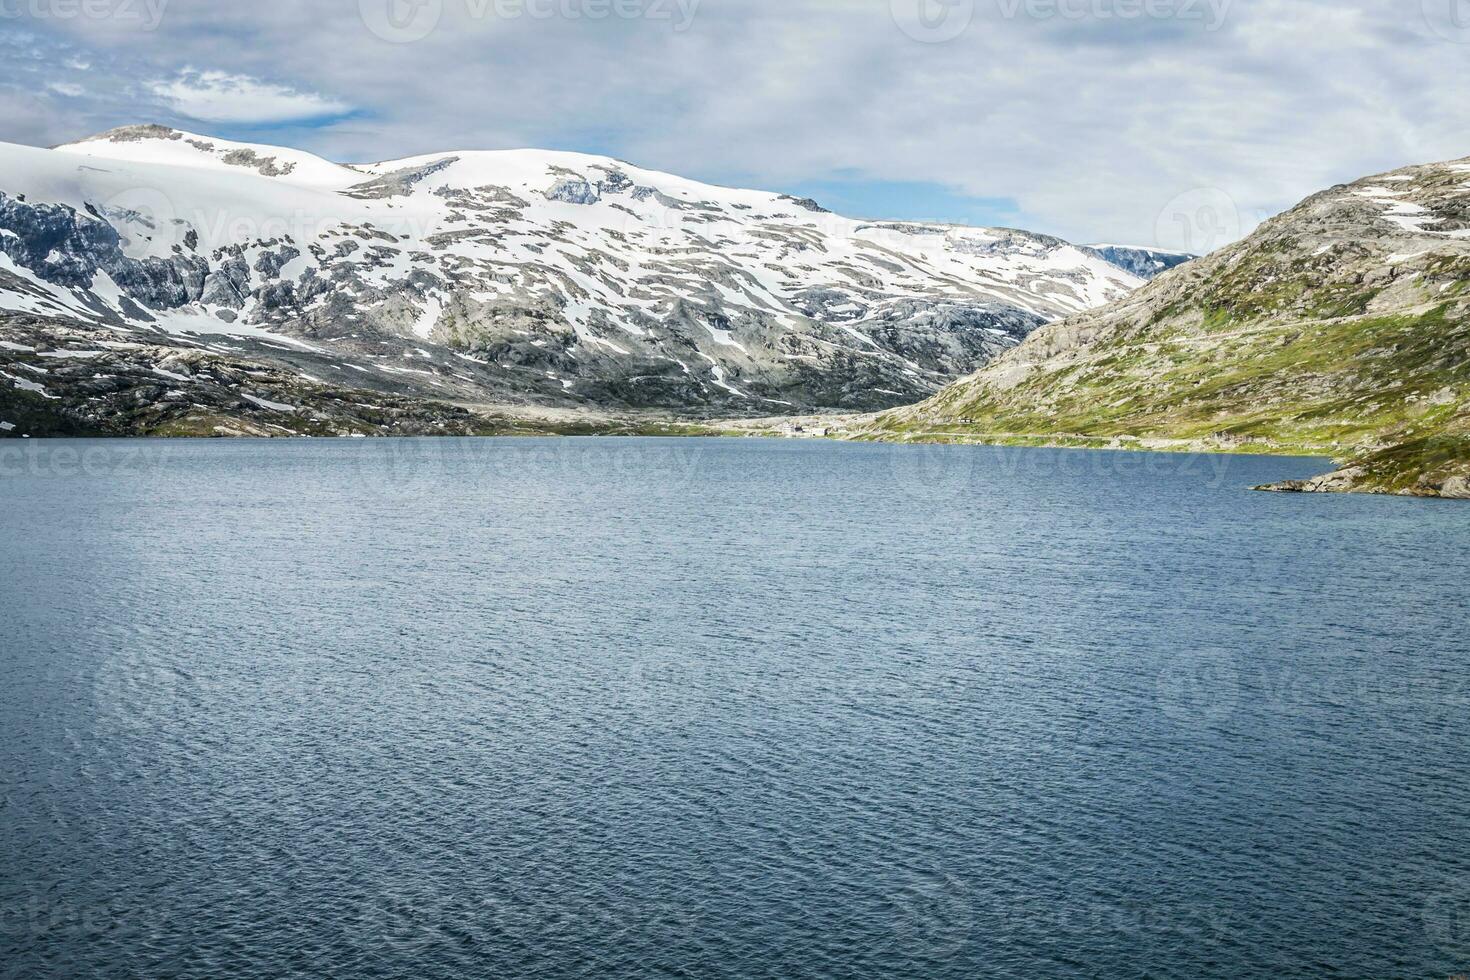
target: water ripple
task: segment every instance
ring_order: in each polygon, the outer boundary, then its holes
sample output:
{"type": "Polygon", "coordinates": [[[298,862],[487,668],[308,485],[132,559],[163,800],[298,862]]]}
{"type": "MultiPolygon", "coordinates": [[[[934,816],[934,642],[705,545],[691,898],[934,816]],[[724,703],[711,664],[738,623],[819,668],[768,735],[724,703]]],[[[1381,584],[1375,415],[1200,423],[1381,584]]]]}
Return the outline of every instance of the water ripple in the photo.
{"type": "Polygon", "coordinates": [[[0,478],[0,843],[0,958],[7,976],[728,977],[1446,976],[1470,971],[1470,630],[1463,556],[1470,545],[1470,510],[1432,502],[1255,496],[1242,487],[1318,471],[1313,461],[1163,457],[1148,471],[1103,453],[686,440],[461,440],[457,441],[99,443],[86,472],[50,468],[45,444],[28,447],[28,469],[0,478]]]}

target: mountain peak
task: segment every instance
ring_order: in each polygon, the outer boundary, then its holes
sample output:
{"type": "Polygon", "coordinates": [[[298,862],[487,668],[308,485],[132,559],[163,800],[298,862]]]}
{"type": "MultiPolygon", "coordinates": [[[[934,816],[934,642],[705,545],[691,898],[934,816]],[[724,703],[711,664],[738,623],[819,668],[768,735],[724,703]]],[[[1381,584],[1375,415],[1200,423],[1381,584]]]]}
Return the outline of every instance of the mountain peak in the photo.
{"type": "Polygon", "coordinates": [[[180,130],[154,123],[118,127],[75,142],[53,147],[58,152],[140,163],[215,169],[225,168],[242,172],[252,171],[261,176],[271,178],[293,177],[293,182],[311,185],[327,185],[361,179],[355,170],[300,150],[221,139],[180,130]]]}
{"type": "Polygon", "coordinates": [[[190,135],[179,130],[157,123],[145,123],[120,126],[81,139],[72,144],[61,144],[64,146],[90,142],[135,142],[145,140],[178,140],[190,135]]]}

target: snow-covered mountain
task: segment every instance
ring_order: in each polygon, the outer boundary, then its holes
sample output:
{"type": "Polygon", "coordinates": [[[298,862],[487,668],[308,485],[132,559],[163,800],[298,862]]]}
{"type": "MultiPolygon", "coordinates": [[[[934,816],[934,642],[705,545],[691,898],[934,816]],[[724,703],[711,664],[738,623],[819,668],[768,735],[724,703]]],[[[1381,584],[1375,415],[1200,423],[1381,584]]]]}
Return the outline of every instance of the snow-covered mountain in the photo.
{"type": "Polygon", "coordinates": [[[1086,251],[1096,255],[1114,265],[1134,273],[1147,281],[1175,267],[1199,257],[1190,253],[1112,244],[1092,244],[1081,247],[1086,251]]]}
{"type": "Polygon", "coordinates": [[[1156,257],[1086,248],[1016,230],[850,220],[786,195],[710,186],[598,156],[533,150],[453,152],[367,165],[339,165],[301,151],[222,141],[155,126],[136,126],[48,150],[0,144],[0,310],[66,319],[144,335],[147,343],[270,357],[278,351],[311,358],[309,377],[329,372],[331,382],[459,402],[668,409],[701,414],[772,414],[798,409],[872,409],[914,401],[973,371],[1048,321],[1105,303],[1140,286],[1156,257]]]}

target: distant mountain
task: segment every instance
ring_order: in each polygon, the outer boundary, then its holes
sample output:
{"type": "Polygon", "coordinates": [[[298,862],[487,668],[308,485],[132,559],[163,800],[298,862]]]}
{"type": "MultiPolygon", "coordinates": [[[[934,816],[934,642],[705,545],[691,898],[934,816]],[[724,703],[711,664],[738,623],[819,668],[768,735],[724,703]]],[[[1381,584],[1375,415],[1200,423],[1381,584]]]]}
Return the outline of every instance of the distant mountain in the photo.
{"type": "Polygon", "coordinates": [[[295,150],[223,141],[155,126],[136,126],[47,150],[0,144],[0,313],[27,314],[31,338],[42,323],[108,330],[146,347],[260,362],[323,388],[348,387],[461,404],[577,411],[654,410],[700,416],[764,415],[808,410],[870,410],[916,401],[1010,349],[1039,325],[1130,293],[1152,269],[1149,253],[1088,249],[1024,231],[845,219],[804,198],[701,184],[603,157],[543,151],[460,151],[367,165],[341,165],[295,150]]]}
{"type": "Polygon", "coordinates": [[[1162,448],[1189,448],[1325,455],[1344,461],[1343,469],[1316,480],[1270,488],[1470,497],[1470,164],[1469,160],[1400,169],[1325,191],[1262,226],[1245,241],[1165,273],[1127,298],[1036,330],[1020,347],[924,403],[887,413],[862,429],[868,437],[1162,448]]]}
{"type": "Polygon", "coordinates": [[[1099,244],[1082,246],[1083,250],[1096,255],[1113,265],[1126,270],[1143,279],[1150,280],[1165,272],[1197,257],[1189,253],[1158,250],[1116,245],[1099,244]]]}

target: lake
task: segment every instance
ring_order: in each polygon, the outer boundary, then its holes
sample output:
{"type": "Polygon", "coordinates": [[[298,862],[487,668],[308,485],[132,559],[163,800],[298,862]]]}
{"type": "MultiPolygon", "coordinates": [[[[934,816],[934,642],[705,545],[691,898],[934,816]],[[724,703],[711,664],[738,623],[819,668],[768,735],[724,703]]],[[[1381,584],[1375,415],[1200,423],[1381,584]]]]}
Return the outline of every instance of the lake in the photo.
{"type": "Polygon", "coordinates": [[[738,440],[537,440],[0,442],[0,971],[10,976],[695,977],[1445,977],[1470,968],[1470,506],[1432,500],[1252,494],[1247,486],[1326,471],[1322,460],[738,440]]]}

